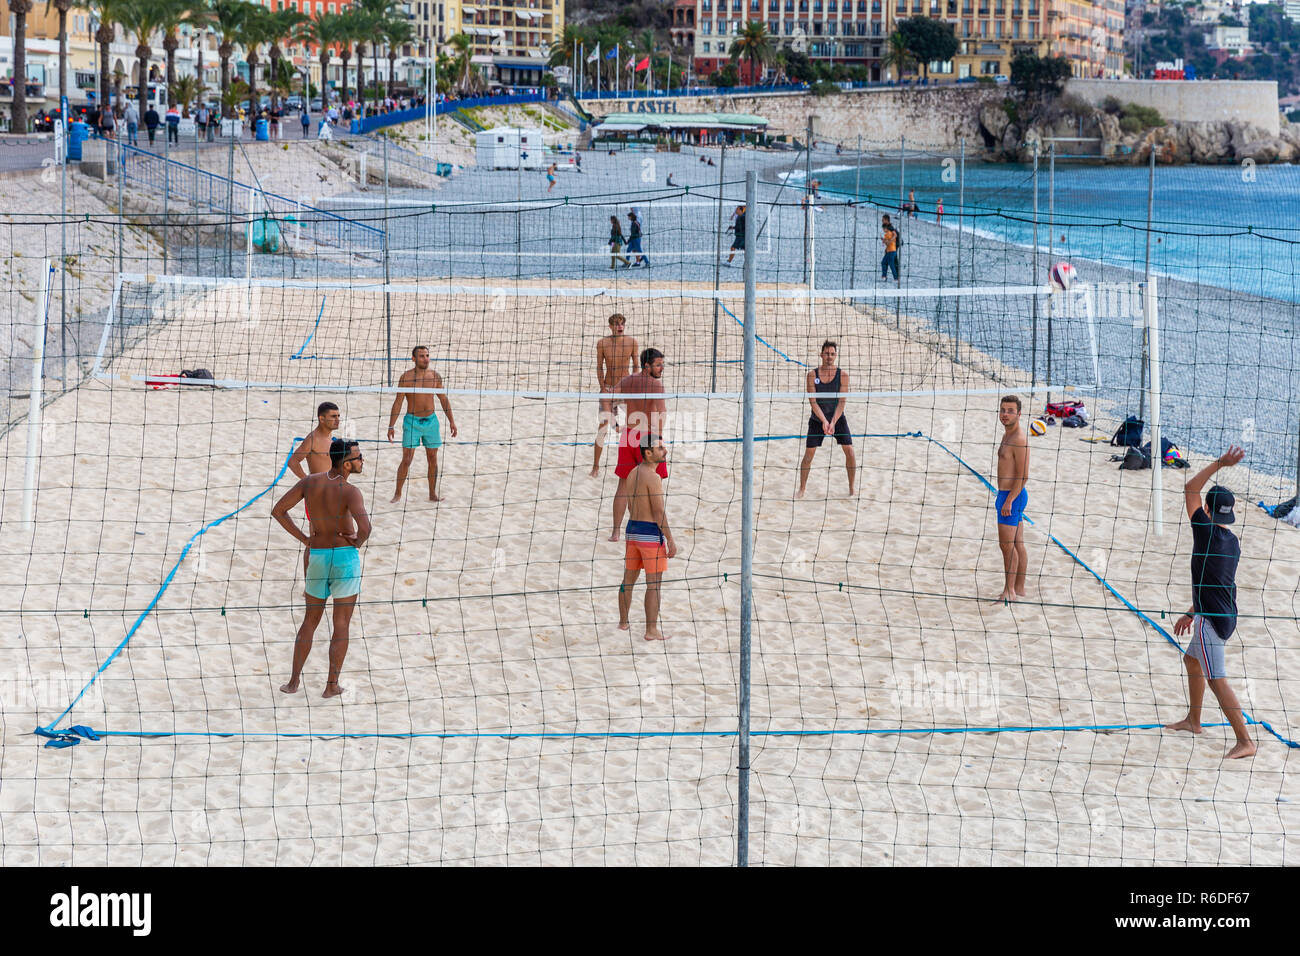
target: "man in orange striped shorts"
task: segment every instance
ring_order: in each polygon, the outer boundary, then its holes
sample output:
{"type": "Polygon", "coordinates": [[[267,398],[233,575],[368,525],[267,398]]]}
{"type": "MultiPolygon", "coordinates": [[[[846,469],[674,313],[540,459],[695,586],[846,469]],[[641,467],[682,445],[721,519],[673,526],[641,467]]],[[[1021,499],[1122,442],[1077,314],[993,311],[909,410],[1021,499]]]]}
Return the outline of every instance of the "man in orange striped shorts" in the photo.
{"type": "Polygon", "coordinates": [[[658,625],[661,583],[669,559],[676,556],[677,548],[667,520],[662,481],[658,470],[667,459],[667,449],[656,435],[647,432],[640,441],[641,461],[626,479],[629,518],[626,529],[625,570],[619,594],[620,630],[630,629],[629,615],[633,590],[642,570],[646,572],[645,616],[646,620],[645,640],[667,640],[658,625]]]}

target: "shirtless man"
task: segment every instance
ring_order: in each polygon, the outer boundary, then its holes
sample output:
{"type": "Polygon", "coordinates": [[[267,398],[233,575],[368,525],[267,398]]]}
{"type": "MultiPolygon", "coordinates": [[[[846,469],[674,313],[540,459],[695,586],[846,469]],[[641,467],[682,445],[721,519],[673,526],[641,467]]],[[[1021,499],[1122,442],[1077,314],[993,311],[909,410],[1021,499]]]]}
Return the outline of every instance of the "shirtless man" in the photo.
{"type": "Polygon", "coordinates": [[[646,621],[645,640],[667,640],[658,625],[662,577],[669,559],[676,556],[677,548],[667,520],[662,481],[658,469],[666,466],[667,450],[656,434],[645,433],[639,445],[641,461],[629,474],[627,496],[630,509],[625,548],[625,571],[619,593],[620,630],[630,630],[629,614],[634,588],[642,569],[646,571],[645,617],[646,621]]]}
{"type": "MultiPolygon", "coordinates": [[[[612,393],[621,379],[633,372],[633,361],[637,351],[638,344],[635,338],[624,334],[626,319],[621,313],[615,313],[607,319],[612,334],[600,338],[597,347],[597,375],[601,393],[612,393]]],[[[600,398],[600,422],[594,448],[594,459],[590,477],[598,477],[599,465],[608,427],[612,425],[618,432],[617,417],[614,399],[600,398]]]]}
{"type": "Polygon", "coordinates": [[[1008,602],[1024,596],[1027,565],[1027,552],[1024,545],[1022,516],[1028,500],[1026,488],[1029,471],[1029,449],[1026,435],[1020,424],[1021,402],[1016,395],[1007,395],[1000,400],[999,419],[1004,428],[1004,434],[997,452],[997,492],[996,503],[999,544],[1003,557],[1005,576],[1004,588],[997,601],[1008,602]]]}
{"type": "MultiPolygon", "coordinates": [[[[641,442],[646,433],[663,434],[666,420],[666,402],[661,398],[627,398],[626,403],[626,426],[621,433],[616,471],[619,480],[613,504],[613,527],[609,541],[618,541],[627,503],[626,489],[628,477],[642,461],[641,442]]],[[[661,379],[665,365],[663,353],[652,347],[640,352],[641,372],[623,377],[615,388],[615,394],[632,395],[665,392],[661,379]]],[[[660,478],[668,478],[666,462],[661,460],[655,467],[660,478]]]]}
{"type": "Polygon", "coordinates": [[[311,649],[314,633],[323,615],[327,599],[333,598],[333,632],[329,649],[329,671],[323,696],[327,698],[343,694],[339,678],[348,647],[349,627],[359,590],[361,567],[358,550],[369,538],[372,528],[360,490],[349,484],[348,477],[362,472],[363,458],[357,442],[334,439],[330,447],[330,469],[301,478],[273,507],[272,515],[289,533],[309,547],[309,563],[306,582],[306,614],[295,641],[291,677],[280,690],[288,695],[299,691],[302,670],[311,649]],[[317,516],[311,520],[311,535],[304,534],[287,512],[303,499],[317,516]]]}
{"type": "MultiPolygon", "coordinates": [[[[800,484],[795,498],[803,498],[813,458],[827,436],[833,436],[844,452],[847,472],[849,498],[855,494],[856,463],[850,430],[844,414],[846,400],[842,398],[809,397],[811,409],[806,438],[806,450],[800,465],[800,484]]],[[[806,373],[806,388],[809,393],[841,393],[849,390],[849,375],[837,366],[837,342],[826,340],[821,348],[821,366],[806,373]]]]}
{"type": "MultiPolygon", "coordinates": [[[[416,450],[422,443],[426,451],[429,485],[429,500],[436,502],[443,500],[436,494],[437,454],[442,442],[433,393],[399,392],[391,409],[387,437],[390,442],[394,441],[396,424],[404,400],[407,404],[407,413],[403,419],[402,434],[403,456],[397,472],[396,487],[391,503],[398,503],[416,450]]],[[[422,345],[412,350],[414,368],[406,371],[399,378],[398,385],[410,388],[427,389],[444,388],[441,376],[429,367],[429,349],[422,345]]],[[[451,437],[457,437],[457,430],[446,393],[436,395],[448,420],[451,437]]]]}
{"type": "MultiPolygon", "coordinates": [[[[331,433],[340,427],[340,412],[338,406],[331,402],[323,402],[317,407],[318,424],[298,446],[289,458],[288,467],[299,479],[305,478],[308,474],[328,471],[331,466],[329,452],[332,439],[331,433]],[[306,472],[301,464],[305,459],[307,466],[306,472]]],[[[306,573],[309,560],[309,550],[305,550],[303,564],[306,573]]],[[[305,518],[310,522],[310,513],[305,503],[305,518]]]]}

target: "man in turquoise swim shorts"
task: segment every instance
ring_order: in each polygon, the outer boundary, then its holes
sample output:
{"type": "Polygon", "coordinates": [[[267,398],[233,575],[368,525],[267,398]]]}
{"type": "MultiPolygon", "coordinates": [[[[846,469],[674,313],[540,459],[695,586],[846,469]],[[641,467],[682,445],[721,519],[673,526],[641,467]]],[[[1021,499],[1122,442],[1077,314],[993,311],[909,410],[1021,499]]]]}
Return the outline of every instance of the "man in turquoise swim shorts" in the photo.
{"type": "Polygon", "coordinates": [[[309,549],[306,583],[306,613],[295,642],[291,678],[280,690],[288,695],[299,691],[301,673],[312,646],[314,633],[324,614],[327,599],[333,598],[333,632],[329,649],[329,672],[323,696],[327,698],[342,694],[339,678],[348,646],[350,622],[359,592],[361,569],[358,549],[369,538],[372,528],[360,490],[348,483],[349,476],[362,472],[363,458],[357,442],[335,439],[330,443],[330,471],[310,474],[300,480],[272,507],[272,517],[309,549]],[[311,535],[305,534],[289,516],[289,511],[304,499],[311,514],[311,535]]]}
{"type": "Polygon", "coordinates": [[[1028,498],[1026,487],[1029,471],[1029,449],[1026,435],[1020,424],[1022,405],[1018,395],[1006,395],[1000,401],[999,416],[1004,432],[997,454],[997,494],[995,504],[999,545],[1003,556],[1005,579],[1004,588],[996,601],[1007,602],[1024,597],[1027,562],[1022,518],[1028,498]]]}
{"type": "MultiPolygon", "coordinates": [[[[440,428],[435,409],[435,395],[426,390],[443,389],[442,377],[429,367],[429,349],[418,345],[412,352],[414,367],[400,375],[398,386],[420,391],[399,392],[391,409],[387,435],[390,442],[395,440],[396,423],[404,401],[408,408],[402,426],[403,457],[397,472],[396,487],[392,503],[401,501],[402,492],[416,449],[423,445],[426,451],[429,481],[429,500],[435,502],[443,500],[436,493],[438,462],[438,451],[442,443],[440,428]]],[[[436,395],[448,420],[451,437],[457,437],[457,431],[447,394],[436,395]]]]}

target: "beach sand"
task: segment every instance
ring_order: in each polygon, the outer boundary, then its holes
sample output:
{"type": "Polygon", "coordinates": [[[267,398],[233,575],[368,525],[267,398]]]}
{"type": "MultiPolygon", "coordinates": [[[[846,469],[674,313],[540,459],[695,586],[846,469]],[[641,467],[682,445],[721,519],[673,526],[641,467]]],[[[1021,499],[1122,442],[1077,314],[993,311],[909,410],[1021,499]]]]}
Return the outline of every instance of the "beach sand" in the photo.
{"type": "MultiPolygon", "coordinates": [[[[192,289],[147,316],[96,378],[46,408],[35,533],[19,534],[26,429],[4,435],[0,602],[13,626],[0,629],[0,671],[7,674],[0,767],[0,864],[727,864],[735,859],[741,444],[740,416],[735,398],[675,398],[667,510],[681,550],[665,578],[662,644],[640,640],[641,588],[634,594],[631,633],[616,628],[622,545],[608,542],[615,449],[606,449],[600,479],[587,478],[597,415],[590,356],[610,311],[624,311],[632,335],[667,352],[669,392],[707,389],[713,306],[708,299],[626,296],[616,278],[598,298],[391,292],[395,355],[425,343],[450,387],[553,393],[452,395],[459,435],[442,450],[444,504],[430,505],[419,459],[400,505],[388,504],[400,451],[382,440],[391,396],[382,391],[386,329],[382,294],[338,289],[192,289]],[[336,400],[367,458],[359,486],[374,520],[340,700],[322,700],[327,626],[321,625],[300,695],[281,695],[300,612],[302,550],[268,517],[286,457],[322,400],[336,400]],[[53,721],[141,618],[135,635],[59,725],[144,734],[45,750],[30,730],[53,721]],[[201,365],[225,378],[287,387],[150,389],[126,377],[201,365]],[[142,615],[197,530],[242,508],[198,538],[150,614],[142,615]]],[[[1199,738],[1157,730],[1008,730],[1168,723],[1186,714],[1181,654],[1049,537],[1049,533],[1168,631],[1188,602],[1190,538],[1180,495],[1184,473],[1164,471],[1163,535],[1146,522],[1152,474],[1118,472],[1105,447],[1059,427],[1032,441],[1028,600],[1012,607],[989,602],[1002,585],[990,491],[958,458],[988,477],[997,439],[997,393],[1023,374],[1005,367],[998,382],[959,366],[890,322],[826,302],[812,324],[796,304],[760,300],[759,392],[802,391],[805,362],[826,337],[838,338],[855,390],[937,392],[849,401],[859,456],[860,495],[846,500],[841,452],[819,451],[805,500],[792,499],[808,409],[802,398],[759,399],[756,418],[757,443],[751,862],[767,864],[1285,864],[1300,856],[1300,811],[1291,800],[1297,753],[1258,726],[1256,758],[1223,764],[1231,732],[1213,725],[1199,738]]],[[[1228,649],[1228,673],[1248,712],[1292,740],[1300,731],[1287,706],[1300,689],[1294,595],[1300,536],[1247,504],[1275,479],[1236,470],[1224,479],[1239,492],[1241,624],[1228,649]]],[[[740,357],[741,327],[723,316],[719,354],[740,357]]],[[[720,365],[719,391],[739,390],[739,364],[720,365]]]]}

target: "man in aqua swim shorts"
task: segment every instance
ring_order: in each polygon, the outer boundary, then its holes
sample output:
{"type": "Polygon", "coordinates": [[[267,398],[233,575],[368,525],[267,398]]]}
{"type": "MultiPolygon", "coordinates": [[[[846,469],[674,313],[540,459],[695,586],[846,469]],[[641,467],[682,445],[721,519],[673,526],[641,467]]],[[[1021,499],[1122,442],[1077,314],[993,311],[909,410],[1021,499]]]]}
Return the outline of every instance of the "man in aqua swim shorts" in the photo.
{"type": "Polygon", "coordinates": [[[1008,602],[1024,597],[1027,562],[1022,519],[1028,498],[1026,487],[1029,471],[1029,449],[1026,435],[1020,424],[1022,406],[1018,395],[1006,395],[1000,401],[999,416],[1004,432],[997,454],[997,494],[995,504],[1000,548],[1003,556],[1005,579],[1004,588],[997,601],[1008,602]]]}
{"type": "Polygon", "coordinates": [[[327,698],[342,694],[339,678],[348,646],[350,622],[359,590],[361,567],[358,549],[369,538],[372,528],[360,490],[348,483],[348,476],[361,473],[364,461],[357,442],[334,439],[330,445],[330,471],[310,474],[300,480],[272,507],[272,517],[309,549],[306,583],[306,613],[295,642],[291,678],[281,689],[287,695],[299,691],[301,673],[312,646],[314,633],[324,613],[327,600],[333,598],[333,631],[329,651],[329,672],[323,696],[327,698]],[[289,516],[289,510],[304,499],[312,515],[310,535],[304,533],[289,516]]]}
{"type": "MultiPolygon", "coordinates": [[[[442,444],[440,428],[435,409],[435,395],[426,390],[443,389],[442,377],[429,366],[430,361],[428,347],[418,345],[412,352],[414,367],[400,375],[398,386],[422,391],[399,392],[391,409],[387,437],[390,442],[395,440],[396,423],[404,401],[408,404],[402,426],[403,457],[397,472],[396,487],[392,503],[401,501],[402,492],[416,449],[423,445],[426,451],[429,481],[429,500],[436,502],[443,500],[436,492],[438,461],[438,450],[442,444]]],[[[446,392],[436,395],[447,417],[451,436],[456,438],[457,430],[446,392]]]]}

